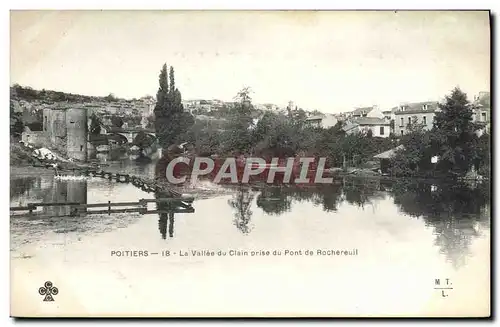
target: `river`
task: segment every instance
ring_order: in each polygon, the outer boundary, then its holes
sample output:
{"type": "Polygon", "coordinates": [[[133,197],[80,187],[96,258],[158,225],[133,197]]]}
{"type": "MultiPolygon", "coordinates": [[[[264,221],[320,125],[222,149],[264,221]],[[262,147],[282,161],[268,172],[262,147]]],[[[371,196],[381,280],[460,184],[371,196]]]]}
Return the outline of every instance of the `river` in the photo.
{"type": "MultiPolygon", "coordinates": [[[[387,181],[363,179],[343,179],[334,184],[315,188],[271,187],[264,189],[236,187],[227,194],[193,201],[194,213],[157,214],[151,215],[129,214],[91,215],[79,217],[53,217],[60,209],[46,208],[47,218],[11,216],[11,292],[13,308],[28,315],[126,316],[149,315],[260,315],[381,316],[488,315],[490,282],[490,200],[489,185],[469,185],[443,182],[387,181]],[[47,279],[60,289],[53,304],[43,302],[37,291],[47,279]],[[135,251],[143,253],[137,257],[126,256],[123,251],[135,251]],[[195,256],[193,251],[203,252],[205,256],[195,256]]],[[[87,203],[129,201],[155,197],[130,185],[99,178],[63,180],[48,176],[11,176],[10,206],[20,206],[30,202],[80,202],[87,203]]],[[[147,176],[154,175],[155,161],[138,163],[132,159],[112,158],[108,155],[100,158],[109,168],[147,176]]]]}

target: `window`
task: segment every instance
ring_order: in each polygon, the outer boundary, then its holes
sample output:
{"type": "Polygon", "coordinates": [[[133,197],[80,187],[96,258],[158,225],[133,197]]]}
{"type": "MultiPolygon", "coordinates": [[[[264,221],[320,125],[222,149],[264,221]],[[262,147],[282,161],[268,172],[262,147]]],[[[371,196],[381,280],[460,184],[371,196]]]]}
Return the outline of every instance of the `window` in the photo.
{"type": "Polygon", "coordinates": [[[423,116],[423,123],[426,124],[427,124],[426,117],[427,116],[423,116]]]}
{"type": "Polygon", "coordinates": [[[481,121],[485,122],[486,120],[486,114],[487,113],[483,112],[481,114],[481,121]]]}
{"type": "Polygon", "coordinates": [[[423,106],[423,110],[428,110],[428,104],[424,104],[423,106]]]}
{"type": "Polygon", "coordinates": [[[400,121],[400,127],[403,127],[404,125],[404,118],[402,118],[400,119],[401,123],[400,121]]]}
{"type": "Polygon", "coordinates": [[[80,151],[83,151],[83,145],[80,145],[80,151]]]}
{"type": "Polygon", "coordinates": [[[411,117],[408,117],[408,124],[411,124],[411,117]]]}
{"type": "Polygon", "coordinates": [[[45,116],[44,119],[45,120],[44,125],[44,130],[47,131],[47,116],[45,116]]]}
{"type": "Polygon", "coordinates": [[[384,126],[381,126],[380,129],[380,135],[384,135],[384,126]]]}
{"type": "Polygon", "coordinates": [[[403,136],[404,132],[403,130],[399,131],[401,132],[401,136],[403,136]]]}

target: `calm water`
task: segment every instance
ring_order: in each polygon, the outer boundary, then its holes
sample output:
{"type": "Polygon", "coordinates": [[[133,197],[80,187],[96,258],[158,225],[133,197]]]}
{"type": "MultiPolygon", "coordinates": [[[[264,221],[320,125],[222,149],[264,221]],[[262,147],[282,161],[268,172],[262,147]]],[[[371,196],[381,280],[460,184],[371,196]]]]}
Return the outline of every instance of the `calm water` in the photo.
{"type": "MultiPolygon", "coordinates": [[[[420,182],[347,179],[332,185],[315,188],[299,188],[295,187],[256,189],[245,187],[236,188],[229,194],[193,202],[195,212],[154,215],[122,214],[42,218],[11,217],[11,257],[20,272],[39,261],[56,262],[60,270],[59,283],[68,285],[79,299],[96,295],[85,310],[91,314],[134,312],[145,314],[186,313],[228,313],[247,314],[269,312],[279,313],[354,314],[420,314],[443,310],[467,312],[474,294],[489,292],[490,186],[420,182]],[[153,252],[169,251],[177,254],[194,250],[226,251],[226,257],[160,256],[129,258],[111,256],[113,250],[146,250],[153,252]],[[315,256],[230,256],[230,250],[241,253],[256,251],[313,251],[315,256]],[[433,287],[435,278],[452,278],[457,288],[446,304],[433,287]],[[317,250],[356,250],[357,256],[318,256],[317,250]],[[107,297],[79,285],[82,279],[113,291],[107,297]],[[176,294],[176,301],[156,301],[166,294],[176,294]],[[133,300],[126,295],[130,287],[136,290],[133,300]],[[72,281],[68,274],[81,277],[72,281]]],[[[155,197],[132,186],[97,178],[78,180],[57,180],[50,176],[34,177],[11,176],[10,206],[24,205],[29,202],[80,202],[87,203],[129,201],[155,197]]],[[[108,160],[109,168],[152,176],[155,164],[108,160]]],[[[45,215],[59,215],[64,208],[47,208],[45,215]]]]}

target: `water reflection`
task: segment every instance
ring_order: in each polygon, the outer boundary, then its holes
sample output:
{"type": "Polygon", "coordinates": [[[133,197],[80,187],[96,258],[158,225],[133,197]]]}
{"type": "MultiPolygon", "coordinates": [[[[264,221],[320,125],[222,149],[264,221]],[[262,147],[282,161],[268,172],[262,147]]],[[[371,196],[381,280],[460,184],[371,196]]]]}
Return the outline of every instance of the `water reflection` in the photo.
{"type": "MultiPolygon", "coordinates": [[[[41,207],[30,216],[19,212],[11,216],[11,247],[15,248],[21,244],[33,242],[49,233],[66,233],[70,232],[83,233],[100,233],[127,226],[138,218],[139,214],[99,214],[85,215],[84,210],[77,212],[69,205],[63,205],[67,203],[87,204],[89,195],[93,198],[92,203],[99,202],[104,202],[108,200],[109,184],[114,182],[101,179],[58,179],[53,176],[44,176],[35,177],[11,177],[11,183],[10,206],[25,206],[29,203],[55,203],[59,205],[41,207]]],[[[137,202],[137,196],[132,195],[137,202]]],[[[121,183],[119,187],[125,187],[121,183]]]]}
{"type": "MultiPolygon", "coordinates": [[[[11,186],[10,201],[12,206],[26,206],[29,202],[38,203],[44,202],[47,203],[74,203],[87,204],[87,179],[69,180],[56,179],[53,177],[20,177],[11,179],[11,186]]],[[[42,213],[51,216],[63,216],[71,214],[71,210],[70,206],[58,205],[60,206],[43,207],[42,213]]]]}
{"type": "Polygon", "coordinates": [[[269,188],[264,190],[257,196],[256,205],[260,208],[266,213],[272,215],[279,215],[283,213],[291,211],[291,199],[285,194],[281,188],[269,188]]]}
{"type": "MultiPolygon", "coordinates": [[[[330,185],[308,186],[295,185],[254,189],[241,185],[235,188],[227,204],[231,210],[231,214],[226,216],[227,221],[232,221],[238,233],[248,235],[253,231],[252,216],[257,215],[255,219],[261,228],[266,228],[266,222],[259,218],[264,215],[277,217],[300,212],[302,206],[308,203],[314,204],[318,218],[323,211],[329,214],[320,217],[347,218],[338,213],[342,208],[350,207],[352,215],[371,215],[367,208],[377,212],[379,200],[397,207],[401,217],[421,219],[434,235],[434,244],[448,261],[457,267],[465,264],[472,242],[490,229],[490,184],[469,185],[462,183],[424,182],[400,180],[395,181],[358,179],[343,179],[330,185]]],[[[10,206],[24,206],[30,202],[85,203],[106,202],[114,199],[118,201],[134,201],[151,196],[127,184],[121,184],[101,179],[59,180],[49,176],[38,177],[11,177],[10,206]]],[[[11,225],[20,233],[26,229],[28,234],[50,231],[102,232],[112,230],[116,227],[125,227],[142,216],[138,214],[94,215],[67,218],[57,217],[71,214],[69,206],[44,207],[43,214],[50,217],[35,223],[36,218],[24,219],[16,218],[11,225]]],[[[173,238],[175,233],[175,221],[179,213],[190,213],[178,203],[160,202],[156,206],[158,216],[157,225],[148,227],[159,231],[162,239],[173,238]]],[[[155,164],[135,164],[128,169],[137,171],[143,169],[145,173],[154,172],[155,164]]],[[[156,193],[156,199],[169,196],[156,193]]],[[[283,219],[280,223],[287,224],[287,220],[283,219]]]]}
{"type": "Polygon", "coordinates": [[[372,204],[376,200],[382,199],[384,197],[383,188],[384,190],[383,183],[379,180],[366,180],[360,181],[352,179],[346,179],[343,183],[343,196],[345,200],[350,204],[363,208],[367,204],[372,204]]]}
{"type": "Polygon", "coordinates": [[[18,178],[11,179],[10,184],[10,200],[17,199],[22,196],[25,195],[29,196],[29,192],[36,186],[40,189],[41,187],[40,183],[42,179],[34,177],[24,177],[18,178]],[[37,184],[39,185],[34,185],[37,184]]]}
{"type": "MultiPolygon", "coordinates": [[[[435,245],[439,247],[442,254],[456,266],[463,265],[468,254],[469,246],[474,238],[480,236],[483,229],[489,229],[490,204],[489,184],[481,184],[474,187],[458,182],[451,184],[435,182],[422,182],[401,180],[395,181],[347,179],[340,184],[314,187],[275,187],[262,190],[257,196],[256,205],[265,213],[271,215],[281,215],[294,210],[292,205],[307,201],[322,206],[323,211],[335,213],[340,205],[345,204],[356,206],[362,209],[369,205],[376,211],[376,201],[391,197],[402,213],[411,217],[423,219],[426,225],[433,228],[435,236],[435,245]]],[[[244,201],[246,192],[241,189],[230,202],[231,207],[238,208],[236,216],[237,228],[248,234],[249,229],[245,227],[250,219],[252,212],[248,201],[244,201]]]]}
{"type": "Polygon", "coordinates": [[[174,223],[175,219],[174,216],[174,212],[169,212],[167,213],[163,213],[159,214],[159,230],[162,237],[162,239],[166,239],[167,231],[170,238],[172,238],[174,234],[174,223]]]}
{"type": "MultiPolygon", "coordinates": [[[[72,203],[87,204],[87,179],[82,179],[80,180],[55,180],[52,189],[45,193],[43,200],[39,202],[52,203],[72,203]]],[[[75,213],[70,206],[59,205],[57,206],[43,207],[43,214],[56,217],[59,216],[67,216],[75,213]]],[[[86,209],[80,209],[84,211],[86,209]]]]}
{"type": "Polygon", "coordinates": [[[395,183],[391,192],[394,198],[394,202],[399,206],[402,211],[411,216],[422,218],[428,226],[432,227],[436,236],[435,245],[439,246],[440,250],[454,266],[464,265],[466,258],[469,254],[469,249],[473,239],[481,235],[481,229],[490,229],[489,208],[490,198],[489,185],[483,184],[472,188],[464,183],[443,184],[413,183],[406,181],[400,181],[395,183]]]}
{"type": "Polygon", "coordinates": [[[140,156],[136,154],[130,154],[126,152],[118,150],[114,150],[106,153],[94,153],[90,154],[89,159],[97,162],[104,166],[106,171],[114,172],[127,173],[142,176],[155,177],[155,165],[159,155],[159,151],[154,153],[149,157],[140,156]]]}
{"type": "MultiPolygon", "coordinates": [[[[174,228],[175,218],[174,216],[176,212],[177,207],[170,202],[158,202],[157,205],[157,210],[160,211],[158,223],[159,229],[162,239],[166,239],[167,233],[171,239],[174,235],[174,228]]],[[[154,195],[157,199],[166,197],[166,195],[158,192],[154,195]]]]}
{"type": "Polygon", "coordinates": [[[247,235],[251,230],[249,223],[251,219],[253,213],[251,210],[251,205],[255,195],[253,191],[249,187],[239,186],[236,192],[228,202],[231,208],[234,209],[234,218],[233,222],[239,231],[247,235]]]}

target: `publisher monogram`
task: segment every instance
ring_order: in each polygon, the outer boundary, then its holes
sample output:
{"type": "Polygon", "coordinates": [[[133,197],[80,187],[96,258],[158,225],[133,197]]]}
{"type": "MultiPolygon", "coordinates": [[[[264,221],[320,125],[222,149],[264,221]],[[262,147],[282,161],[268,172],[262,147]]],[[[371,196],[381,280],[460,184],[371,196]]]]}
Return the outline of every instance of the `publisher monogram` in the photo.
{"type": "Polygon", "coordinates": [[[43,301],[54,301],[54,296],[58,294],[58,288],[54,286],[53,287],[53,283],[49,281],[46,281],[43,286],[39,288],[38,293],[44,297],[43,301]]]}

